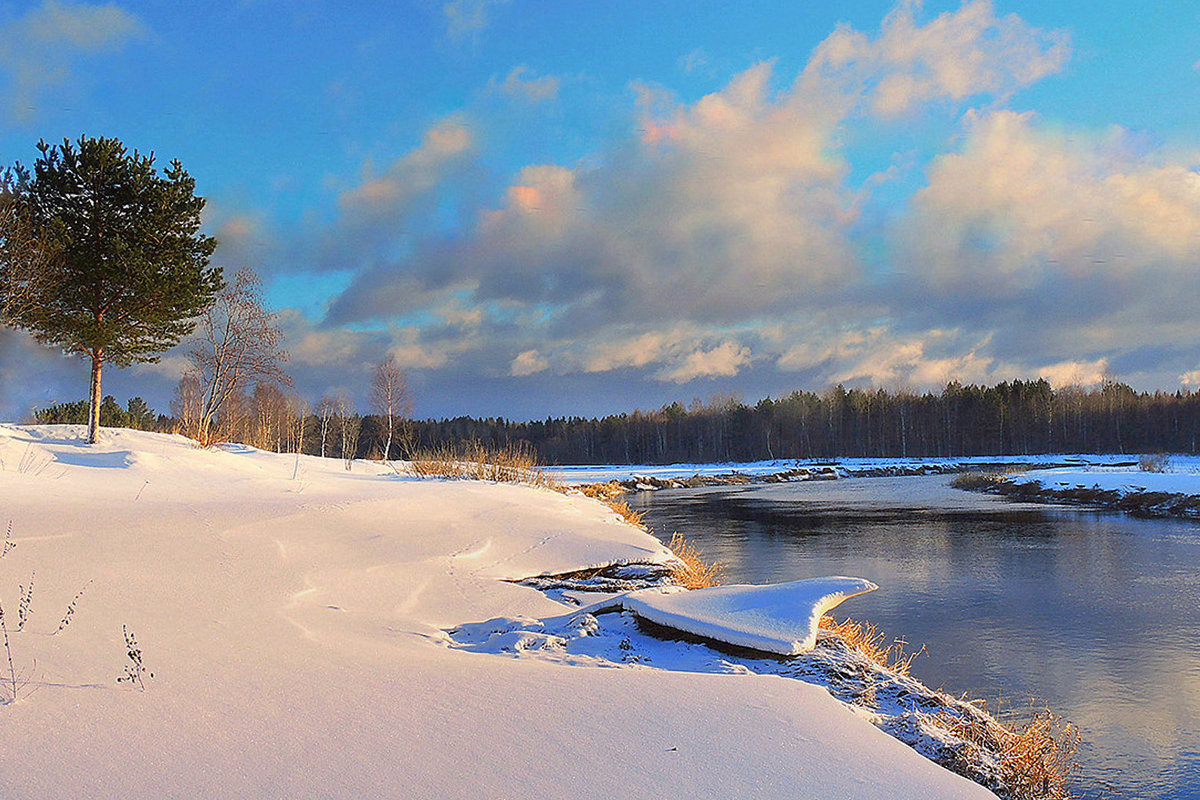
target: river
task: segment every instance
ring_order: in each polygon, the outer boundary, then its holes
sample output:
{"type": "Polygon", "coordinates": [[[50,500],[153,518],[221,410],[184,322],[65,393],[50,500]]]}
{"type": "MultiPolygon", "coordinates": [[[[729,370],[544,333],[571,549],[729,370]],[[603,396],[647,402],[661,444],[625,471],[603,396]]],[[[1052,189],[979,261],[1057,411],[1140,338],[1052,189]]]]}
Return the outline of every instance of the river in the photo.
{"type": "Polygon", "coordinates": [[[692,540],[708,558],[725,562],[729,583],[765,583],[828,575],[868,577],[882,587],[874,594],[851,599],[833,613],[863,619],[925,651],[913,664],[914,675],[931,686],[1002,702],[1009,715],[1029,714],[1031,698],[1077,725],[1082,736],[1075,790],[1083,798],[1200,800],[1200,522],[1136,519],[1121,515],[1017,503],[949,488],[946,475],[896,478],[863,478],[756,486],[638,493],[631,502],[662,539],[677,530],[692,540]]]}

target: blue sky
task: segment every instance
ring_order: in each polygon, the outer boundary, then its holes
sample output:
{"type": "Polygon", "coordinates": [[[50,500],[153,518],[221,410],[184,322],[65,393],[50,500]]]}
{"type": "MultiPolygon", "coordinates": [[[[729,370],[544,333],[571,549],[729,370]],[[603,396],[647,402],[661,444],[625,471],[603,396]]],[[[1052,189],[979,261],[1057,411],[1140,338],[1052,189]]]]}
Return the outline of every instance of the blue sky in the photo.
{"type": "MultiPolygon", "coordinates": [[[[403,4],[244,1],[225,3],[0,3],[0,162],[33,161],[37,140],[102,134],[183,162],[209,201],[207,229],[221,240],[217,263],[258,270],[287,335],[297,387],[311,400],[340,389],[364,398],[370,366],[391,352],[412,372],[420,416],[599,414],[734,391],[747,399],[842,383],[915,388],[1043,375],[1059,385],[1114,377],[1147,389],[1200,383],[1200,323],[1191,309],[1200,287],[1200,12],[1194,3],[1010,2],[927,3],[675,2],[537,3],[520,0],[417,0],[403,4]]],[[[85,367],[6,331],[0,361],[5,416],[85,394],[85,367]]],[[[177,351],[156,364],[108,372],[106,388],[122,398],[140,393],[164,409],[184,362],[177,351]]]]}

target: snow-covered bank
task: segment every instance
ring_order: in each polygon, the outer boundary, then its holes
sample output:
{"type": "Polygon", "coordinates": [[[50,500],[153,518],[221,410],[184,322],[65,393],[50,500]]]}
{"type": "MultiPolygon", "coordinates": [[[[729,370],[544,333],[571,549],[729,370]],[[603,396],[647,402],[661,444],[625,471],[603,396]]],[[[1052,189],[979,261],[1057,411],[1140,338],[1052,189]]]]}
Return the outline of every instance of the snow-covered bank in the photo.
{"type": "MultiPolygon", "coordinates": [[[[561,466],[546,468],[548,472],[566,483],[574,485],[613,481],[624,482],[646,479],[648,488],[669,481],[685,481],[692,478],[717,480],[740,476],[757,479],[801,473],[817,478],[840,476],[845,477],[879,474],[926,474],[952,472],[996,466],[1017,465],[1047,468],[1066,465],[1070,468],[1087,469],[1136,464],[1136,457],[1125,455],[1065,454],[1059,455],[1007,456],[978,456],[947,458],[855,458],[825,459],[780,459],[754,462],[682,463],[667,465],[635,465],[561,466]]],[[[802,474],[795,477],[802,479],[808,476],[802,474]]]]}
{"type": "Polygon", "coordinates": [[[1145,471],[1135,466],[1100,466],[1051,469],[1027,473],[985,475],[959,483],[959,487],[1003,495],[1024,501],[1073,504],[1127,512],[1144,516],[1200,518],[1200,458],[1177,455],[1161,468],[1163,472],[1145,471]]]}
{"type": "Polygon", "coordinates": [[[24,631],[10,629],[19,700],[0,706],[8,756],[0,762],[0,793],[6,798],[85,797],[588,797],[986,798],[994,795],[925,759],[813,685],[769,675],[694,673],[610,661],[581,664],[462,652],[445,631],[483,620],[552,618],[570,609],[513,579],[625,561],[662,562],[670,556],[661,544],[592,500],[513,485],[409,480],[375,465],[269,454],[242,447],[200,451],[180,437],[106,430],[97,446],[82,446],[80,429],[0,427],[0,501],[16,546],[0,562],[0,595],[8,619],[16,618],[21,586],[35,586],[24,631]],[[151,677],[142,693],[116,681],[128,663],[121,626],[135,634],[151,677]],[[68,628],[54,636],[65,609],[84,585],[68,628]]]}

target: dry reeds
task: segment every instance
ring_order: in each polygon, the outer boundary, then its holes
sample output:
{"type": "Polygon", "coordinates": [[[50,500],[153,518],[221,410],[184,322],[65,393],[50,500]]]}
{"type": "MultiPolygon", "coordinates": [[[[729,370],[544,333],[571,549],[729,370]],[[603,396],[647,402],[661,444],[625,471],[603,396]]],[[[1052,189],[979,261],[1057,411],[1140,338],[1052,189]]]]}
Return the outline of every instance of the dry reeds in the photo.
{"type": "Polygon", "coordinates": [[[1007,480],[1007,474],[996,472],[984,472],[974,471],[961,473],[953,478],[949,483],[950,487],[970,491],[977,491],[993,487],[1007,480]]]}
{"type": "MultiPolygon", "coordinates": [[[[954,714],[941,714],[938,721],[946,729],[976,750],[985,750],[998,754],[1002,796],[1019,800],[1067,800],[1073,796],[1068,787],[1070,775],[1078,765],[1073,761],[1081,740],[1078,729],[1046,710],[1035,714],[1020,728],[1009,727],[988,716],[986,723],[976,719],[968,720],[954,714]]],[[[976,700],[975,704],[982,710],[986,704],[976,700]]]]}
{"type": "Polygon", "coordinates": [[[706,588],[721,585],[725,579],[724,565],[719,562],[707,563],[696,547],[682,535],[676,531],[671,538],[668,545],[681,564],[673,569],[671,576],[673,582],[688,589],[706,588]]]}
{"type": "Polygon", "coordinates": [[[579,491],[586,496],[606,502],[610,503],[626,493],[626,488],[621,484],[614,480],[602,483],[584,484],[574,487],[579,491]]]}
{"type": "Polygon", "coordinates": [[[536,453],[530,445],[524,442],[491,448],[475,440],[456,446],[445,445],[416,452],[411,461],[411,469],[416,476],[477,480],[510,483],[521,483],[556,490],[560,488],[559,480],[540,467],[536,453]]]}
{"type": "Polygon", "coordinates": [[[606,504],[625,521],[633,526],[641,528],[645,531],[646,527],[643,520],[644,516],[644,512],[637,511],[631,508],[626,502],[617,500],[609,500],[606,504]]]}
{"type": "Polygon", "coordinates": [[[874,663],[883,668],[902,675],[908,675],[913,661],[924,649],[911,653],[906,652],[907,643],[902,640],[893,640],[891,644],[883,645],[885,635],[870,623],[861,623],[848,618],[839,622],[828,616],[823,616],[819,622],[820,629],[841,638],[847,645],[856,650],[874,663]]]}
{"type": "MultiPolygon", "coordinates": [[[[962,742],[947,766],[973,779],[978,779],[978,764],[990,760],[998,766],[990,781],[981,781],[1003,797],[1013,800],[1067,800],[1072,797],[1068,787],[1070,777],[1076,766],[1073,760],[1080,743],[1078,729],[1046,710],[1035,714],[1019,727],[1004,724],[987,712],[987,702],[963,697],[934,716],[934,724],[962,742]]],[[[897,640],[885,646],[883,634],[873,625],[848,619],[840,622],[826,616],[819,621],[822,632],[837,636],[847,645],[883,669],[899,675],[909,676],[912,662],[923,650],[907,653],[905,641],[897,640]]]]}

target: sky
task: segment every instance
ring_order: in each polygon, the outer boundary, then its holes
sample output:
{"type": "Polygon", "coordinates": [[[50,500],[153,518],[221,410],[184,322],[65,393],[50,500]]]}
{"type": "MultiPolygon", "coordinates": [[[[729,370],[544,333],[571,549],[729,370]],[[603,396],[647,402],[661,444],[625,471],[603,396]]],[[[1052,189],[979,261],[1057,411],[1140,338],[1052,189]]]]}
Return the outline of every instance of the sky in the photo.
{"type": "MultiPolygon", "coordinates": [[[[284,333],[297,390],[310,401],[341,390],[366,403],[372,367],[392,354],[409,372],[420,417],[599,415],[733,393],[749,400],[836,385],[935,390],[951,380],[973,383],[1044,377],[1057,386],[1115,378],[1142,389],[1196,388],[1200,375],[1200,7],[1193,2],[802,2],[423,0],[395,3],[246,0],[184,4],[158,2],[0,4],[0,164],[33,163],[38,141],[104,135],[185,165],[207,202],[205,230],[219,240],[214,263],[257,271],[284,333]]],[[[0,417],[18,420],[32,408],[87,396],[88,365],[36,344],[24,333],[0,330],[0,417]]],[[[186,362],[182,346],[155,363],[105,371],[105,393],[142,396],[164,412],[186,362]]]]}

